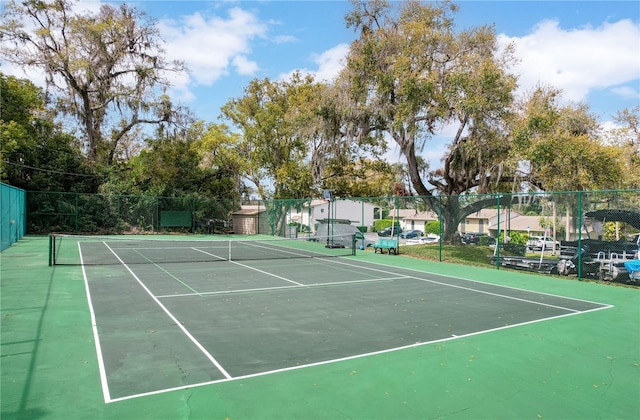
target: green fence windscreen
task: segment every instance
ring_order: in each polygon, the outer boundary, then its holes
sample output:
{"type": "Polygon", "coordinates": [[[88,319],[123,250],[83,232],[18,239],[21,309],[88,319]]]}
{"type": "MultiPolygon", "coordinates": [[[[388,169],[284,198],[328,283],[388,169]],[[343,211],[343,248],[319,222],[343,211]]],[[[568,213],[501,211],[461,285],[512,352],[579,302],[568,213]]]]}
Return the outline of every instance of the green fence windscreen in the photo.
{"type": "Polygon", "coordinates": [[[1,244],[0,251],[5,249],[22,238],[25,234],[25,191],[2,183],[0,183],[1,205],[0,203],[1,215],[1,219],[0,240],[1,244]]]}
{"type": "Polygon", "coordinates": [[[83,233],[92,234],[123,233],[136,234],[162,231],[191,229],[195,232],[211,233],[231,228],[231,213],[241,208],[237,200],[196,197],[171,197],[88,194],[68,192],[35,192],[29,191],[27,195],[27,230],[30,234],[63,233],[83,233]]]}
{"type": "Polygon", "coordinates": [[[190,211],[162,211],[160,214],[160,221],[161,227],[192,227],[192,215],[190,211]]]}

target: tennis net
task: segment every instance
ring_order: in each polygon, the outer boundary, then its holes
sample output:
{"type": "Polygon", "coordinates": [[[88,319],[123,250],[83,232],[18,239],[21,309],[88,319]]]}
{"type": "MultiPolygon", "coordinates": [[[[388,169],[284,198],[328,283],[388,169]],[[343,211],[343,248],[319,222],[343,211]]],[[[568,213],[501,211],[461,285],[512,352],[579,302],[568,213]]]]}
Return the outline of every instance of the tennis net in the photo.
{"type": "Polygon", "coordinates": [[[98,265],[121,264],[159,264],[164,263],[233,261],[298,258],[317,258],[355,255],[355,240],[353,236],[334,236],[321,241],[302,238],[236,239],[204,239],[140,238],[51,234],[49,242],[49,265],[98,265]]]}

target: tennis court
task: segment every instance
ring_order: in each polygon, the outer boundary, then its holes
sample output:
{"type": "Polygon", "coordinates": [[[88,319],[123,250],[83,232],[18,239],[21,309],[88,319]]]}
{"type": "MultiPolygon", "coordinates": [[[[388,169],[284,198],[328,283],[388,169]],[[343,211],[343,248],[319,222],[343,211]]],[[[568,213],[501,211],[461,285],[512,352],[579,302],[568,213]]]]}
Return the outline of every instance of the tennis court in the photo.
{"type": "Polygon", "coordinates": [[[2,300],[2,418],[348,418],[637,418],[640,356],[638,334],[639,290],[561,280],[514,272],[480,269],[363,252],[352,257],[350,248],[298,242],[211,241],[160,241],[104,240],[80,242],[66,237],[51,256],[60,265],[46,266],[46,238],[28,238],[3,253],[2,300]]]}
{"type": "MultiPolygon", "coordinates": [[[[187,387],[199,386],[295,369],[469,336],[541,321],[609,308],[606,304],[566,298],[451,277],[363,263],[347,256],[352,250],[299,240],[175,241],[77,239],[65,236],[64,240],[77,246],[94,320],[94,331],[106,403],[187,387]]],[[[63,254],[61,245],[52,252],[63,254]]]]}

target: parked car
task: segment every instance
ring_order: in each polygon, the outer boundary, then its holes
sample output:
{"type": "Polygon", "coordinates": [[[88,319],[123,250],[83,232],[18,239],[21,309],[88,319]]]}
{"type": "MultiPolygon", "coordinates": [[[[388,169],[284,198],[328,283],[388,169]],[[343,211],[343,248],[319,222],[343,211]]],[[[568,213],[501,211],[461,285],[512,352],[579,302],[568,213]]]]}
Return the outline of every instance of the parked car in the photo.
{"type": "Polygon", "coordinates": [[[553,238],[542,236],[530,236],[527,244],[527,248],[534,250],[540,250],[544,248],[546,250],[557,250],[560,246],[560,241],[554,241],[553,238]]]}
{"type": "Polygon", "coordinates": [[[463,244],[472,245],[477,245],[481,244],[490,246],[495,244],[496,240],[492,237],[485,233],[466,233],[461,236],[461,240],[463,244]]]}
{"type": "Polygon", "coordinates": [[[379,237],[386,237],[390,236],[394,236],[397,234],[402,232],[402,228],[400,226],[396,226],[394,227],[390,226],[388,227],[383,229],[377,232],[379,237]]]}
{"type": "Polygon", "coordinates": [[[400,234],[400,237],[406,239],[417,238],[423,236],[423,232],[419,230],[409,230],[400,234]]]}
{"type": "Polygon", "coordinates": [[[462,235],[462,243],[466,244],[471,245],[479,244],[480,240],[480,236],[484,236],[479,233],[466,233],[462,235]]]}
{"type": "Polygon", "coordinates": [[[408,239],[405,244],[406,245],[421,245],[434,244],[438,244],[440,240],[440,236],[435,234],[429,234],[425,236],[412,239],[408,239]]]}

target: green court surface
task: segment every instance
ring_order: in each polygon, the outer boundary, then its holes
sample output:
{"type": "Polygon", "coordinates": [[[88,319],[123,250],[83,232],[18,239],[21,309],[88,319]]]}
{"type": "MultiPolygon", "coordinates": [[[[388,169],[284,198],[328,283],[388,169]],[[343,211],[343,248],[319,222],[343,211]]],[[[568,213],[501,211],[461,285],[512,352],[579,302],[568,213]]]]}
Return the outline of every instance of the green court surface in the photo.
{"type": "MultiPolygon", "coordinates": [[[[1,331],[1,419],[368,419],[640,419],[640,289],[499,270],[431,262],[359,251],[355,257],[308,258],[180,263],[151,261],[152,249],[108,247],[118,261],[110,265],[48,266],[48,238],[29,236],[0,254],[1,331]],[[133,253],[147,264],[125,262],[133,253]]],[[[208,255],[218,253],[190,243],[189,248],[208,255]]]]}

